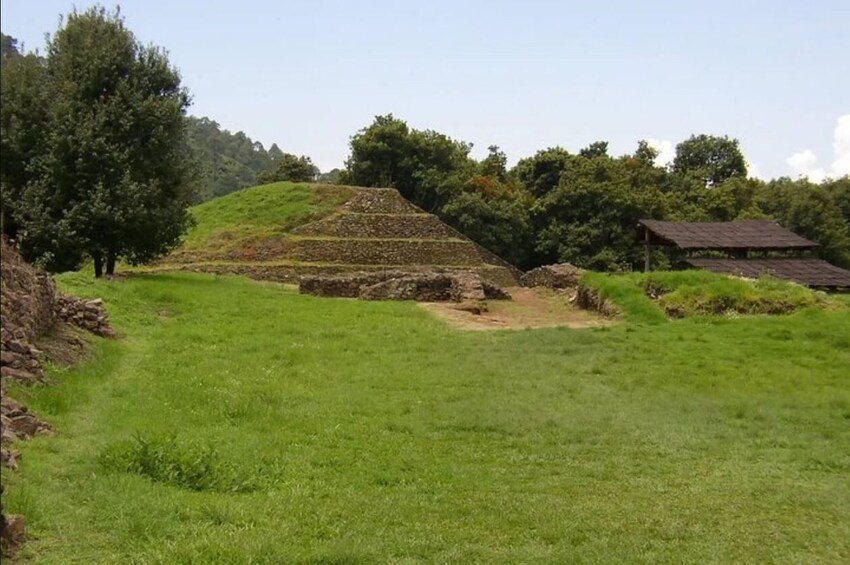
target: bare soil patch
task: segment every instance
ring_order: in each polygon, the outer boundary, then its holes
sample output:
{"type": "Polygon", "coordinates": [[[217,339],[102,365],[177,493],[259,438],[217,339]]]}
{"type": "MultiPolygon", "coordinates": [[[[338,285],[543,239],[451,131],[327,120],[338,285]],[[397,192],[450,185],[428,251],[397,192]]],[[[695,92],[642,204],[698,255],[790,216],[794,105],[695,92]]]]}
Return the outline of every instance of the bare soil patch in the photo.
{"type": "Polygon", "coordinates": [[[588,328],[609,326],[616,322],[597,313],[582,309],[570,304],[566,293],[543,288],[513,287],[506,289],[512,297],[511,301],[491,300],[487,302],[488,312],[477,314],[457,309],[457,304],[449,303],[419,303],[421,307],[455,327],[466,330],[526,329],[553,327],[588,328]]]}

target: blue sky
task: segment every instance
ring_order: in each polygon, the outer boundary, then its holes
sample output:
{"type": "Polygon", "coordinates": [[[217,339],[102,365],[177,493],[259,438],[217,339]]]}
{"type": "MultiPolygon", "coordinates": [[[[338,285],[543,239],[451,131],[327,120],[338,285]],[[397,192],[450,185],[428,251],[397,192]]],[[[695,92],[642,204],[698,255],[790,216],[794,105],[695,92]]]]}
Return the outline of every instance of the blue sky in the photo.
{"type": "MultiPolygon", "coordinates": [[[[324,170],[344,164],[350,136],[379,114],[392,113],[414,127],[433,129],[474,144],[473,155],[484,156],[488,145],[499,144],[512,161],[557,144],[574,152],[596,140],[607,140],[614,155],[633,151],[639,139],[651,139],[668,154],[674,145],[693,133],[726,134],[739,139],[745,154],[762,177],[807,174],[816,179],[850,172],[850,0],[673,2],[465,1],[205,1],[124,0],[120,5],[128,27],[144,42],[165,47],[193,95],[192,114],[209,116],[231,131],[241,130],[268,146],[275,141],[284,151],[309,155],[324,170]]],[[[1,30],[23,41],[28,49],[44,48],[44,33],[56,31],[60,14],[68,12],[75,3],[61,0],[3,0],[1,30]]],[[[79,10],[91,4],[77,0],[79,10]]]]}

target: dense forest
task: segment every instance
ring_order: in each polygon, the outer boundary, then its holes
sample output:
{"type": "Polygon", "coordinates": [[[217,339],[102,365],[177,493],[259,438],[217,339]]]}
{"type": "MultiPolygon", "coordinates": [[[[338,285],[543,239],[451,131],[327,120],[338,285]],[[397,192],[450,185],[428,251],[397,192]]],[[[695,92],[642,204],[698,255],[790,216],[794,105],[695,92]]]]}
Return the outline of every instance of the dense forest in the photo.
{"type": "MultiPolygon", "coordinates": [[[[816,184],[804,179],[782,178],[766,181],[748,177],[746,163],[737,140],[717,135],[694,135],[679,144],[671,166],[656,165],[657,152],[645,141],[638,141],[633,154],[610,156],[607,142],[597,141],[574,153],[561,147],[545,148],[509,167],[507,156],[495,145],[481,161],[470,157],[472,145],[432,130],[417,130],[391,115],[380,116],[352,136],[346,167],[322,174],[308,157],[284,153],[275,143],[268,149],[241,132],[231,133],[210,118],[187,116],[188,96],[177,82],[168,91],[179,106],[172,138],[163,142],[164,154],[181,157],[168,173],[179,185],[180,202],[201,202],[251,185],[284,180],[396,188],[407,198],[522,269],[555,262],[569,262],[582,267],[607,271],[628,271],[642,264],[641,252],[635,241],[635,226],[641,218],[700,221],[768,218],[820,244],[819,255],[840,266],[850,266],[850,179],[846,176],[816,184]]],[[[68,261],[57,261],[59,244],[89,228],[96,210],[81,209],[80,228],[63,228],[69,216],[66,209],[45,210],[45,203],[64,202],[55,192],[81,157],[68,149],[70,145],[98,148],[106,137],[114,142],[108,167],[74,177],[75,186],[85,194],[95,178],[131,192],[148,183],[150,191],[162,188],[140,169],[139,178],[104,180],[103,171],[136,165],[126,149],[139,142],[120,121],[110,121],[122,111],[144,119],[145,106],[121,110],[114,101],[82,90],[74,100],[59,85],[72,66],[64,62],[88,58],[108,61],[115,54],[91,48],[72,57],[66,54],[77,43],[50,42],[46,58],[19,51],[15,39],[2,35],[2,133],[3,231],[14,234],[19,224],[28,226],[33,256],[57,270],[78,264],[79,254],[63,252],[68,261]],[[89,130],[77,127],[92,115],[91,107],[104,114],[89,130]],[[77,124],[62,116],[76,116],[77,124]]],[[[122,30],[138,59],[120,64],[145,70],[146,60],[162,56],[134,42],[118,15],[89,11],[68,21],[122,30]]],[[[124,255],[140,261],[175,244],[173,233],[165,245],[124,255]]],[[[143,85],[136,78],[112,77],[117,93],[126,84],[143,85]]],[[[658,268],[671,267],[671,258],[659,252],[653,263],[658,268]]],[[[138,156],[151,148],[149,143],[139,145],[138,156]]],[[[185,231],[183,219],[174,234],[185,231]]],[[[137,210],[153,210],[150,202],[137,210]]],[[[147,163],[159,163],[152,155],[147,163]]]]}

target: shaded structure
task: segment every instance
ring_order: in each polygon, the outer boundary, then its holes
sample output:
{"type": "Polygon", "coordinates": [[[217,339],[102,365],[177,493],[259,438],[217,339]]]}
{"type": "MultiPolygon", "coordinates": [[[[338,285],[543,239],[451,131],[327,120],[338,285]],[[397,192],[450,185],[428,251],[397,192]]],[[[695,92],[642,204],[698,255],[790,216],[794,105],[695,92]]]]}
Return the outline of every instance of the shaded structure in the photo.
{"type": "Polygon", "coordinates": [[[768,274],[780,278],[793,281],[810,287],[834,290],[850,290],[850,271],[840,268],[820,259],[812,258],[763,258],[741,259],[703,258],[690,258],[685,261],[694,267],[719,273],[731,274],[748,278],[756,278],[764,274],[768,274]]]}
{"type": "Polygon", "coordinates": [[[685,263],[691,266],[716,272],[754,278],[766,274],[793,281],[811,287],[829,289],[850,289],[850,272],[813,257],[802,256],[817,248],[817,244],[788,230],[769,220],[749,220],[722,222],[672,222],[652,220],[640,220],[638,227],[638,237],[645,247],[645,272],[650,269],[651,250],[654,246],[673,248],[686,253],[685,263]],[[700,257],[693,254],[706,252],[727,257],[700,257]],[[760,257],[750,257],[750,253],[756,253],[760,257]],[[784,253],[783,257],[769,256],[784,253]]]}
{"type": "Polygon", "coordinates": [[[749,220],[722,222],[671,222],[651,220],[640,220],[639,225],[643,232],[643,240],[650,245],[671,246],[686,250],[711,250],[732,252],[802,250],[812,250],[817,244],[783,228],[774,222],[766,220],[749,220]]]}

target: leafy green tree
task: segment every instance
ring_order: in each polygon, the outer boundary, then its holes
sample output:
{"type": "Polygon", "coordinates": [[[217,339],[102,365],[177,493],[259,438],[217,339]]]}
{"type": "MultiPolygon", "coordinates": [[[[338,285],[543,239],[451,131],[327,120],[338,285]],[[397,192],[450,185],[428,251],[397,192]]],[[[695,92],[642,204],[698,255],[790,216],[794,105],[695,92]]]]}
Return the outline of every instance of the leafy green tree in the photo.
{"type": "Polygon", "coordinates": [[[318,167],[313,164],[309,156],[298,156],[283,152],[283,156],[279,159],[277,168],[273,171],[259,174],[257,179],[259,183],[268,183],[284,181],[301,182],[311,182],[315,181],[319,173],[318,167]]]}
{"type": "MultiPolygon", "coordinates": [[[[47,131],[47,103],[43,86],[45,73],[42,62],[35,54],[19,55],[16,50],[8,51],[4,48],[0,66],[0,131],[0,215],[1,231],[11,237],[17,236],[18,224],[15,219],[15,212],[25,188],[33,179],[32,169],[34,160],[41,150],[47,131]]],[[[14,39],[4,36],[4,46],[9,39],[14,46],[14,39]]]]}
{"type": "Polygon", "coordinates": [[[543,197],[558,185],[561,176],[567,169],[572,157],[570,153],[561,147],[555,147],[539,151],[532,157],[521,159],[510,173],[511,177],[520,183],[535,196],[539,198],[543,197]]]}
{"type": "Polygon", "coordinates": [[[673,171],[682,174],[693,174],[704,180],[705,184],[709,186],[715,186],[735,176],[746,177],[747,173],[746,161],[739,147],[738,139],[731,139],[727,136],[720,137],[702,134],[693,136],[677,145],[676,154],[673,163],[673,171]]]}
{"type": "Polygon", "coordinates": [[[395,118],[390,114],[385,116],[377,116],[372,124],[355,134],[351,140],[351,154],[346,163],[346,182],[361,186],[397,188],[403,196],[424,209],[435,212],[461,190],[464,182],[473,175],[476,165],[469,155],[472,145],[456,141],[443,134],[430,130],[411,130],[404,121],[395,118]]]}
{"type": "Polygon", "coordinates": [[[835,203],[841,211],[847,225],[850,226],[850,175],[845,175],[844,177],[828,180],[822,183],[823,188],[830,194],[835,203]]]}
{"type": "Polygon", "coordinates": [[[557,186],[537,201],[532,211],[535,228],[535,249],[538,263],[569,262],[585,268],[614,271],[629,270],[641,262],[641,252],[635,241],[635,230],[638,220],[645,218],[659,218],[664,216],[664,196],[654,181],[655,167],[628,156],[617,160],[602,154],[591,158],[571,156],[557,186]]]}
{"type": "Polygon", "coordinates": [[[608,142],[604,141],[597,141],[592,143],[587,147],[580,150],[579,155],[582,157],[590,159],[591,158],[607,156],[608,146],[608,142]]]}
{"type": "Polygon", "coordinates": [[[653,165],[656,159],[660,154],[658,150],[653,147],[645,140],[640,140],[638,143],[638,147],[633,156],[637,161],[645,165],[653,165]]]}
{"type": "Polygon", "coordinates": [[[18,56],[21,54],[18,48],[18,40],[15,38],[0,32],[0,57],[5,58],[18,56]]]}
{"type": "Polygon", "coordinates": [[[276,143],[273,143],[269,149],[267,153],[269,158],[273,163],[277,163],[284,157],[284,153],[282,151],[277,145],[276,143]]]}
{"type": "Polygon", "coordinates": [[[531,261],[532,229],[530,214],[531,196],[517,185],[499,180],[498,176],[473,176],[465,185],[463,190],[453,195],[449,201],[440,211],[440,217],[456,229],[485,248],[517,266],[524,267],[529,266],[531,261]]]}
{"type": "Polygon", "coordinates": [[[144,46],[127,30],[119,13],[93,7],[83,13],[72,12],[47,45],[43,84],[47,115],[47,130],[40,153],[33,160],[33,179],[26,185],[16,217],[26,235],[21,239],[22,249],[30,258],[39,258],[53,268],[67,268],[68,257],[83,251],[93,259],[96,275],[113,274],[116,262],[121,257],[134,264],[150,260],[176,246],[190,221],[187,208],[191,199],[188,162],[185,152],[185,112],[190,99],[162,49],[144,46]]]}
{"type": "Polygon", "coordinates": [[[784,177],[763,184],[755,197],[760,209],[777,221],[784,227],[819,244],[818,254],[823,258],[837,265],[850,267],[850,226],[843,215],[842,210],[826,187],[812,183],[805,179],[792,180],[784,177]]]}
{"type": "Polygon", "coordinates": [[[480,164],[480,175],[487,177],[491,177],[501,182],[505,182],[508,174],[507,165],[507,156],[497,145],[491,145],[488,149],[488,156],[483,159],[480,164]]]}
{"type": "Polygon", "coordinates": [[[327,172],[320,173],[317,178],[317,182],[322,184],[331,185],[338,185],[345,184],[344,179],[344,170],[337,168],[335,168],[327,172]]]}

